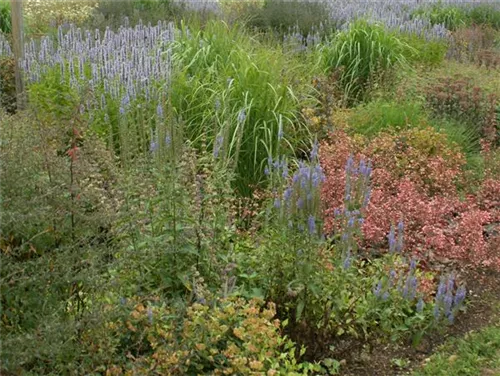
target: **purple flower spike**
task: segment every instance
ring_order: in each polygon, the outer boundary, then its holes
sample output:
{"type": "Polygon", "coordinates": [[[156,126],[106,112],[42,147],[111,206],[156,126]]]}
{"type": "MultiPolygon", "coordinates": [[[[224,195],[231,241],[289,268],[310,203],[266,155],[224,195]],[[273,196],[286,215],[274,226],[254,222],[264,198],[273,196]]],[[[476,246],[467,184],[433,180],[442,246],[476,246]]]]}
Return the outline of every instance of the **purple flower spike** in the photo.
{"type": "Polygon", "coordinates": [[[351,256],[349,250],[346,255],[343,263],[343,267],[344,269],[348,269],[351,265],[351,256]]]}
{"type": "Polygon", "coordinates": [[[310,234],[314,234],[316,231],[316,224],[315,217],[312,215],[310,215],[308,219],[308,226],[309,232],[310,234]]]}
{"type": "Polygon", "coordinates": [[[213,153],[214,157],[217,158],[218,158],[220,152],[222,147],[224,138],[222,137],[224,136],[220,135],[216,137],[213,153]]]}
{"type": "Polygon", "coordinates": [[[160,120],[163,120],[164,112],[163,114],[163,109],[161,105],[162,104],[158,104],[157,108],[156,112],[157,110],[157,115],[160,120]]]}
{"type": "Polygon", "coordinates": [[[416,309],[418,313],[422,313],[424,308],[425,304],[422,298],[420,298],[417,304],[416,309]]]}
{"type": "Polygon", "coordinates": [[[310,157],[311,160],[315,160],[318,157],[319,145],[317,140],[315,140],[315,141],[312,148],[311,152],[310,157]]]}
{"type": "Polygon", "coordinates": [[[281,202],[279,198],[275,198],[274,205],[275,208],[279,209],[281,206],[281,202]]]}
{"type": "Polygon", "coordinates": [[[154,141],[151,141],[150,146],[150,152],[156,152],[158,148],[158,143],[154,141]]]}
{"type": "Polygon", "coordinates": [[[395,232],[394,226],[391,226],[391,228],[387,238],[388,238],[389,248],[389,252],[393,253],[396,249],[396,245],[395,232]]]}

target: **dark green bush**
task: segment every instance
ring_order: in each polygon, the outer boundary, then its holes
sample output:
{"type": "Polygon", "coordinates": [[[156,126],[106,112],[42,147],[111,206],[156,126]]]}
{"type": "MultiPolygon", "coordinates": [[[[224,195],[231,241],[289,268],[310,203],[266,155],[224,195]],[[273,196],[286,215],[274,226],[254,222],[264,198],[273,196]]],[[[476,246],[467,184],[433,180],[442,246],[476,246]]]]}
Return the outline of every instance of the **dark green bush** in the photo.
{"type": "Polygon", "coordinates": [[[10,2],[7,0],[0,0],[0,32],[2,32],[8,34],[11,32],[11,17],[10,2]]]}
{"type": "Polygon", "coordinates": [[[124,24],[124,19],[127,18],[130,25],[134,25],[141,21],[146,24],[150,22],[154,24],[161,20],[171,20],[180,11],[179,7],[169,0],[101,0],[93,15],[85,24],[91,29],[96,28],[104,29],[108,26],[115,29],[124,24]]]}
{"type": "Polygon", "coordinates": [[[254,8],[253,13],[249,15],[250,20],[248,25],[262,29],[273,29],[283,34],[296,27],[305,35],[321,24],[327,29],[331,26],[326,3],[321,1],[313,2],[306,2],[298,0],[286,1],[288,0],[266,0],[261,8],[254,8]]]}
{"type": "Polygon", "coordinates": [[[475,6],[468,12],[468,16],[472,24],[477,25],[482,25],[489,26],[498,30],[500,30],[500,7],[495,7],[492,5],[483,4],[481,5],[475,6]]]}
{"type": "Polygon", "coordinates": [[[2,225],[0,236],[4,247],[17,257],[22,259],[32,254],[39,255],[69,243],[75,245],[88,243],[108,227],[116,209],[116,195],[106,187],[114,180],[112,157],[97,138],[90,135],[82,136],[86,130],[71,127],[60,119],[51,121],[37,112],[31,112],[2,117],[0,123],[3,143],[0,152],[2,163],[2,176],[0,187],[2,198],[2,225]]]}
{"type": "Polygon", "coordinates": [[[0,106],[8,112],[11,113],[15,111],[16,105],[16,90],[15,86],[14,63],[14,59],[7,57],[0,57],[0,106]]]}

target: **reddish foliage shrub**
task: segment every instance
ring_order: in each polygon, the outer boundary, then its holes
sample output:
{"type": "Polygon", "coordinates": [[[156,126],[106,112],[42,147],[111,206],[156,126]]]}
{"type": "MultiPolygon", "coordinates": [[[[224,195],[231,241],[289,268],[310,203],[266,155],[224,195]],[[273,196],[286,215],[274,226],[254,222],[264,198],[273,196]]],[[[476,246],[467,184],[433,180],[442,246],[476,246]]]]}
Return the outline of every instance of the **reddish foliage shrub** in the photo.
{"type": "Polygon", "coordinates": [[[438,116],[446,115],[456,120],[465,122],[472,127],[476,127],[481,136],[492,142],[496,140],[497,127],[496,108],[498,101],[496,94],[487,94],[481,88],[474,85],[470,79],[458,76],[453,77],[446,77],[436,84],[427,88],[426,97],[429,108],[438,116]]]}
{"type": "Polygon", "coordinates": [[[466,62],[470,61],[474,62],[478,62],[478,55],[485,50],[492,50],[495,46],[495,30],[490,27],[482,26],[471,26],[473,27],[461,28],[454,31],[451,37],[449,49],[447,55],[448,58],[462,62],[466,62]]]}
{"type": "Polygon", "coordinates": [[[354,153],[357,158],[364,157],[370,159],[373,164],[371,201],[366,210],[363,227],[364,239],[364,247],[387,248],[387,235],[391,225],[402,219],[405,225],[405,252],[412,254],[429,261],[440,259],[450,259],[476,265],[495,265],[500,267],[500,258],[491,253],[490,247],[484,233],[485,226],[493,221],[498,214],[498,199],[500,191],[500,181],[492,179],[484,182],[482,189],[477,197],[470,196],[464,201],[460,200],[454,183],[463,178],[461,170],[464,160],[462,155],[446,145],[445,139],[431,129],[416,129],[403,132],[398,135],[382,134],[367,145],[360,144],[341,131],[334,132],[321,148],[321,161],[326,177],[322,191],[322,198],[325,205],[325,231],[330,234],[336,226],[333,213],[336,208],[341,208],[344,192],[345,176],[344,167],[350,153],[354,153]]]}
{"type": "Polygon", "coordinates": [[[378,186],[390,189],[393,193],[399,179],[404,177],[415,183],[418,188],[431,195],[438,194],[454,194],[456,180],[461,178],[460,173],[461,168],[465,163],[464,157],[457,150],[451,149],[445,135],[438,133],[433,128],[415,128],[395,134],[381,134],[366,146],[364,153],[372,159],[376,170],[380,170],[375,166],[379,166],[383,169],[374,175],[374,183],[378,186]],[[390,177],[385,176],[385,172],[389,173],[390,177]]]}

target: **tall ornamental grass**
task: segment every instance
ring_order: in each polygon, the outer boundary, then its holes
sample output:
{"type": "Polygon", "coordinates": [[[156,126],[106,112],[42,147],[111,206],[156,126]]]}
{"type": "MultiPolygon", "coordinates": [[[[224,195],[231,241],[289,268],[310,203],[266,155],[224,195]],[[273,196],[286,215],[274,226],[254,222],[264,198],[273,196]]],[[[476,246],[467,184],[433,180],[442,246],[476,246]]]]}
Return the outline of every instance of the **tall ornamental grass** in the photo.
{"type": "Polygon", "coordinates": [[[406,57],[411,47],[396,34],[388,31],[381,25],[361,20],[353,23],[348,29],[337,34],[322,50],[324,65],[327,71],[337,72],[339,76],[339,84],[344,94],[344,99],[349,105],[366,99],[369,93],[373,89],[385,79],[389,78],[395,69],[408,67],[408,63],[406,57]]]}
{"type": "Polygon", "coordinates": [[[174,122],[182,125],[186,136],[198,150],[205,143],[230,163],[229,168],[237,174],[236,184],[242,193],[249,193],[252,187],[264,181],[264,163],[269,154],[273,154],[280,142],[292,153],[299,148],[308,132],[297,116],[301,107],[310,99],[309,83],[319,65],[308,64],[277,47],[261,43],[253,39],[237,26],[232,27],[220,22],[209,22],[202,27],[193,22],[176,29],[173,24],[161,23],[155,26],[139,24],[134,27],[121,27],[115,32],[109,29],[104,33],[82,30],[73,26],[66,31],[59,27],[57,42],[50,37],[43,38],[40,43],[31,42],[26,45],[26,56],[23,64],[32,100],[39,102],[43,99],[48,113],[59,106],[49,88],[58,88],[57,92],[69,91],[74,95],[84,98],[82,108],[94,131],[108,141],[108,146],[113,147],[124,163],[140,155],[151,153],[151,145],[161,143],[169,132],[159,125],[174,122]]]}
{"type": "Polygon", "coordinates": [[[248,187],[263,180],[264,164],[269,154],[273,154],[280,142],[291,147],[287,150],[294,150],[307,131],[301,124],[297,116],[300,107],[308,98],[308,82],[316,67],[306,67],[296,59],[283,53],[280,49],[270,48],[252,39],[237,27],[230,28],[223,22],[212,22],[203,29],[191,30],[185,26],[172,44],[173,71],[178,73],[173,76],[171,95],[173,109],[184,119],[186,136],[197,144],[205,137],[214,144],[218,141],[225,146],[222,151],[227,156],[232,158],[239,189],[248,192],[248,187]]]}

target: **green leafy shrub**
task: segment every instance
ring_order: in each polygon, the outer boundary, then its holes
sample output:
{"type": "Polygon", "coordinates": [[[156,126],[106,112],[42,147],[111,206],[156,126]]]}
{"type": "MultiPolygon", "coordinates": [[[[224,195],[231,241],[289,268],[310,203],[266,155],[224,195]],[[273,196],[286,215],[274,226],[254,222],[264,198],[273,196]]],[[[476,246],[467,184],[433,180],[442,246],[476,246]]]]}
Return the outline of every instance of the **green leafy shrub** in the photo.
{"type": "Polygon", "coordinates": [[[411,48],[405,41],[396,34],[385,29],[382,25],[369,23],[361,20],[350,25],[349,29],[334,36],[330,43],[326,44],[322,50],[323,60],[327,71],[333,71],[340,70],[339,84],[343,90],[346,102],[351,104],[366,98],[372,89],[381,84],[392,76],[395,68],[404,69],[407,65],[407,56],[411,48]]]}
{"type": "Polygon", "coordinates": [[[121,247],[115,254],[119,261],[113,269],[114,279],[122,296],[128,297],[138,292],[161,291],[163,296],[174,298],[184,297],[188,294],[195,294],[191,283],[194,273],[193,266],[211,289],[217,289],[223,282],[222,271],[230,261],[230,242],[234,235],[234,224],[229,220],[234,214],[235,195],[231,187],[233,177],[226,167],[223,158],[217,159],[208,151],[198,153],[186,143],[182,142],[178,135],[173,135],[170,148],[155,151],[154,162],[147,159],[137,161],[126,169],[126,175],[118,182],[125,192],[123,205],[120,210],[119,219],[113,228],[121,247]]]}
{"type": "Polygon", "coordinates": [[[1,237],[4,249],[22,259],[31,255],[38,255],[68,243],[76,244],[88,242],[101,229],[108,228],[116,208],[117,194],[108,186],[114,179],[113,158],[98,139],[90,134],[85,134],[85,130],[69,124],[61,124],[61,118],[51,121],[37,117],[36,111],[3,117],[0,121],[3,142],[0,151],[2,158],[2,180],[0,185],[2,197],[2,226],[1,237]]]}
{"type": "Polygon", "coordinates": [[[500,9],[492,5],[486,4],[481,4],[471,8],[468,14],[470,21],[473,25],[482,25],[491,27],[497,30],[500,30],[500,9]]]}
{"type": "Polygon", "coordinates": [[[11,33],[11,17],[10,2],[6,0],[1,0],[0,3],[0,32],[7,34],[11,33]]]}
{"type": "Polygon", "coordinates": [[[55,0],[46,0],[42,1],[36,0],[30,0],[25,2],[24,10],[28,29],[34,33],[43,33],[48,31],[51,26],[58,26],[67,23],[81,23],[90,18],[97,4],[97,0],[82,0],[77,7],[71,2],[55,0]]]}
{"type": "Polygon", "coordinates": [[[158,21],[169,20],[175,18],[180,12],[180,7],[175,5],[172,1],[164,0],[100,0],[89,18],[85,20],[84,24],[90,29],[98,28],[103,30],[108,26],[115,29],[122,25],[126,17],[130,25],[135,25],[142,21],[146,24],[150,22],[155,25],[158,21]]]}
{"type": "Polygon", "coordinates": [[[263,6],[258,8],[254,8],[253,13],[249,15],[248,25],[262,29],[271,29],[283,34],[293,28],[297,28],[305,35],[313,30],[321,24],[328,30],[331,21],[329,15],[326,2],[306,2],[294,0],[290,1],[282,0],[265,0],[263,6]]]}
{"type": "Polygon", "coordinates": [[[7,57],[0,57],[0,106],[10,113],[14,112],[16,107],[16,91],[15,84],[14,63],[14,59],[7,57]]]}
{"type": "Polygon", "coordinates": [[[135,348],[128,346],[134,353],[135,360],[124,365],[116,365],[106,368],[115,370],[113,374],[124,374],[128,375],[149,373],[151,369],[163,374],[232,374],[243,375],[255,372],[273,375],[292,375],[307,374],[307,371],[313,369],[312,365],[298,362],[295,356],[295,346],[290,340],[282,336],[279,319],[272,320],[276,314],[275,306],[271,303],[265,308],[262,301],[252,300],[247,302],[242,299],[227,299],[216,302],[213,307],[196,303],[189,307],[182,322],[176,322],[175,317],[165,306],[153,304],[147,307],[140,303],[136,305],[125,322],[109,323],[108,327],[116,332],[111,337],[124,337],[129,334],[131,343],[135,348]]]}
{"type": "Polygon", "coordinates": [[[489,94],[484,91],[480,87],[474,86],[471,80],[465,77],[456,76],[444,78],[437,83],[428,87],[426,94],[427,104],[430,110],[438,117],[447,116],[460,122],[463,122],[476,131],[478,135],[496,143],[498,129],[496,108],[497,110],[498,100],[495,94],[489,94]]]}
{"type": "Polygon", "coordinates": [[[447,57],[463,62],[473,62],[480,63],[481,55],[488,51],[494,52],[496,40],[496,31],[490,27],[482,25],[478,26],[474,25],[470,27],[460,28],[452,33],[447,57]]]}
{"type": "Polygon", "coordinates": [[[409,34],[401,36],[413,49],[408,50],[407,59],[410,64],[418,64],[432,66],[438,66],[444,61],[448,48],[448,43],[445,41],[433,39],[429,40],[425,40],[425,39],[413,34],[409,34]]]}

